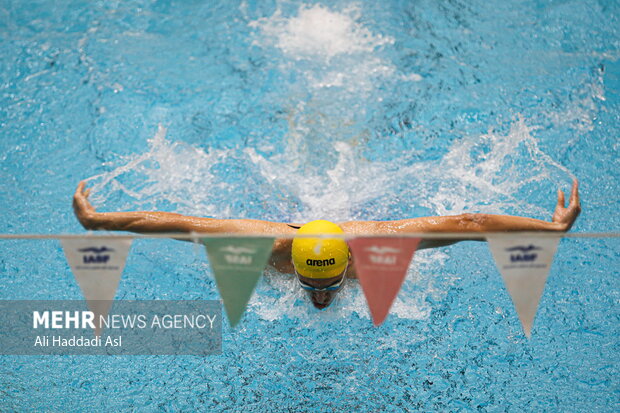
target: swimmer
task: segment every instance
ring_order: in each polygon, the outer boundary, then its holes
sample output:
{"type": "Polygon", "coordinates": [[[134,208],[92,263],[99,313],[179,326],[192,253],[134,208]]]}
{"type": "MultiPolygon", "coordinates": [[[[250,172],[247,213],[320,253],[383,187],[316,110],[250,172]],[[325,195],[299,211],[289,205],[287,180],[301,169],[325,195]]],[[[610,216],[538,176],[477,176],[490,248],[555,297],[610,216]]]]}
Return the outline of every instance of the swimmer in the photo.
{"type": "MultiPolygon", "coordinates": [[[[368,235],[419,233],[468,233],[526,231],[549,231],[566,232],[571,228],[581,210],[578,189],[578,183],[576,179],[573,183],[568,207],[565,207],[565,196],[562,190],[558,190],[556,207],[551,222],[531,218],[514,216],[470,213],[451,216],[441,216],[414,218],[391,221],[352,221],[336,224],[326,221],[313,221],[304,225],[248,219],[217,219],[181,215],[176,213],[139,211],[133,212],[97,212],[88,200],[89,189],[85,189],[85,181],[80,182],[73,197],[73,207],[76,216],[85,229],[93,230],[130,231],[140,233],[190,232],[203,233],[223,233],[253,235],[333,234],[368,235]]],[[[318,239],[306,238],[280,238],[275,240],[269,264],[279,272],[295,274],[301,287],[307,291],[315,307],[321,309],[327,307],[342,288],[346,278],[355,278],[354,260],[345,241],[341,239],[322,239],[317,248],[318,239]]],[[[446,246],[466,240],[479,240],[464,238],[462,239],[422,239],[417,250],[446,246]]]]}

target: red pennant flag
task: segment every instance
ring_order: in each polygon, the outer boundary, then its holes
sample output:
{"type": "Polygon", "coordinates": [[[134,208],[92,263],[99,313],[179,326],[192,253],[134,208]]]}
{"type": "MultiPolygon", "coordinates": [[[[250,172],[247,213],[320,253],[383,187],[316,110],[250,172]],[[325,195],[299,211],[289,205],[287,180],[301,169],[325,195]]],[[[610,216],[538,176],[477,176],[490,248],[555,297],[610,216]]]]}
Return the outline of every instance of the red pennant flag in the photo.
{"type": "Polygon", "coordinates": [[[353,252],[355,268],[372,316],[374,325],[378,326],[385,320],[406,276],[409,265],[421,240],[417,238],[371,237],[373,238],[357,238],[348,242],[353,252]]]}

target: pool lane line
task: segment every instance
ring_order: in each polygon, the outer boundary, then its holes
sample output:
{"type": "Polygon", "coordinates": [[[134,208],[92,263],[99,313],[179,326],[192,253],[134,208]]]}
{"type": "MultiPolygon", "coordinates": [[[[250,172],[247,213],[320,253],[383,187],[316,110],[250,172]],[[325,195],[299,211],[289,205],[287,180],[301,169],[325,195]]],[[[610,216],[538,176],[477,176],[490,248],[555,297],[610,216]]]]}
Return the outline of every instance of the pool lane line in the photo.
{"type": "Polygon", "coordinates": [[[139,234],[99,233],[88,232],[84,234],[0,234],[0,239],[12,240],[27,239],[82,239],[86,238],[97,239],[171,239],[197,241],[201,238],[273,238],[282,239],[305,238],[324,238],[335,239],[374,238],[378,237],[401,238],[446,239],[457,239],[484,240],[490,236],[497,237],[516,237],[565,238],[620,238],[620,232],[580,233],[565,233],[548,231],[532,232],[518,232],[513,232],[437,233],[392,233],[365,235],[341,234],[305,234],[301,235],[289,234],[251,234],[229,233],[173,233],[139,234]]]}

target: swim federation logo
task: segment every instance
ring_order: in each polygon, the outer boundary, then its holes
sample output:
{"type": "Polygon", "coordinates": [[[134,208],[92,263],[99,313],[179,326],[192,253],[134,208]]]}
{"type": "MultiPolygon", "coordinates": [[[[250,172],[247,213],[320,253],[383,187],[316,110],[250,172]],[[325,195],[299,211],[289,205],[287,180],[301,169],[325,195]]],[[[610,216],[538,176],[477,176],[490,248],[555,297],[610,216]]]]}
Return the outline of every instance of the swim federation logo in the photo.
{"type": "Polygon", "coordinates": [[[510,253],[510,261],[513,263],[521,263],[532,262],[536,261],[538,255],[535,251],[543,249],[531,244],[528,246],[517,246],[504,249],[510,253]]]}
{"type": "Polygon", "coordinates": [[[382,246],[372,245],[371,247],[365,248],[365,251],[369,253],[368,257],[369,261],[373,264],[384,265],[396,265],[398,257],[402,250],[386,246],[382,246]]]}
{"type": "Polygon", "coordinates": [[[115,252],[115,250],[106,246],[90,246],[92,247],[81,248],[77,250],[82,256],[82,265],[78,266],[77,269],[81,269],[114,270],[118,269],[118,266],[108,264],[111,258],[111,253],[115,252]]]}
{"type": "Polygon", "coordinates": [[[257,250],[253,248],[242,247],[238,247],[233,245],[229,245],[220,249],[220,253],[221,252],[227,264],[234,265],[240,265],[245,266],[252,265],[254,256],[257,252],[257,250]]]}

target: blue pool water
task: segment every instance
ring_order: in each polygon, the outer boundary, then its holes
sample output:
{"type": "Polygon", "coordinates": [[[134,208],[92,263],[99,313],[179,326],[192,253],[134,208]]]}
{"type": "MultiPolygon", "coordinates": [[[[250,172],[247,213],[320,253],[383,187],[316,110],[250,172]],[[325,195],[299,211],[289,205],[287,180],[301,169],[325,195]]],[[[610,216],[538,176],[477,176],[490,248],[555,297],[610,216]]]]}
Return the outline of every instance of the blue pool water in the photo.
{"type": "MultiPolygon", "coordinates": [[[[222,218],[239,217],[302,222],[318,218],[382,220],[467,212],[507,213],[550,219],[557,186],[568,189],[572,177],[580,178],[583,212],[573,231],[619,231],[620,5],[615,1],[404,1],[262,2],[146,1],[0,1],[0,233],[82,233],[71,209],[71,196],[79,180],[89,178],[95,205],[100,211],[154,209],[222,218]]],[[[358,284],[351,281],[329,309],[316,311],[290,278],[271,272],[260,282],[239,329],[224,328],[222,356],[33,357],[0,356],[0,411],[185,410],[230,411],[618,411],[620,407],[620,242],[615,239],[562,240],[541,302],[531,341],[526,339],[485,244],[467,243],[418,254],[386,324],[373,328],[358,284]]],[[[134,242],[117,299],[218,299],[204,251],[175,240],[141,240],[134,242]]],[[[81,297],[57,241],[3,241],[0,253],[0,299],[77,299],[81,297]]]]}

